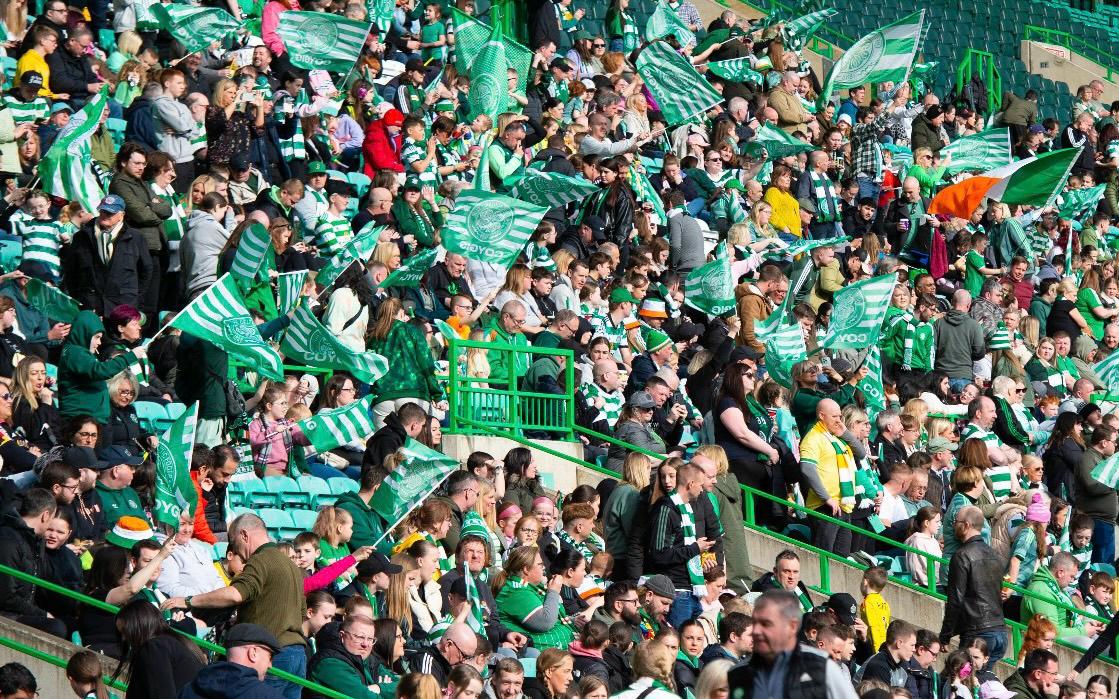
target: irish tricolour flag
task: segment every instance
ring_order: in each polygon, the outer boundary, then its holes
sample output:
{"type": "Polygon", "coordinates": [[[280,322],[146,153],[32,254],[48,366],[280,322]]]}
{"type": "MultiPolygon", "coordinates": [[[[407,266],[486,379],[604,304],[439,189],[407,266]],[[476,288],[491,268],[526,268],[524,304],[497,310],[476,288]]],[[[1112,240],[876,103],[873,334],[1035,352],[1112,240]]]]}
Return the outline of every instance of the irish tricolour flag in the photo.
{"type": "Polygon", "coordinates": [[[945,188],[936,195],[929,206],[929,214],[944,214],[967,219],[987,198],[1011,205],[1045,206],[1064,185],[1070,170],[1080,153],[1080,148],[1070,148],[1050,152],[1012,163],[986,172],[945,188]]]}

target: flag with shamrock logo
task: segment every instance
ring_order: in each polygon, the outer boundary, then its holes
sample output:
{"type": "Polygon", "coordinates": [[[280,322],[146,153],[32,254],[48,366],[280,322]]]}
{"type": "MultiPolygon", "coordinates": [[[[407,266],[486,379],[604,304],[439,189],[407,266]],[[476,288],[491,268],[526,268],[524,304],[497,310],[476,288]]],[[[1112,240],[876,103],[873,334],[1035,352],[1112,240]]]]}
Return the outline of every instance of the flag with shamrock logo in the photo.
{"type": "Polygon", "coordinates": [[[221,41],[228,35],[240,29],[242,24],[223,9],[214,7],[199,7],[183,4],[164,4],[160,2],[154,2],[149,6],[149,11],[163,29],[183,45],[188,54],[203,50],[213,43],[221,41]]]}
{"type": "Polygon", "coordinates": [[[568,203],[583,199],[600,189],[596,184],[583,178],[570,176],[555,172],[547,172],[535,170],[528,172],[511,190],[512,196],[532,204],[549,208],[564,206],[568,203]]]}
{"type": "Polygon", "coordinates": [[[734,280],[732,275],[730,259],[724,241],[716,247],[714,260],[690,272],[685,279],[685,304],[702,312],[715,316],[723,315],[736,310],[736,302],[734,292],[734,280]]]}
{"type": "Polygon", "coordinates": [[[545,207],[535,205],[506,196],[475,189],[463,191],[456,200],[455,207],[447,217],[442,233],[443,246],[449,251],[460,254],[467,258],[507,267],[514,262],[521,253],[536,227],[547,211],[545,207]]]}
{"type": "Polygon", "coordinates": [[[701,115],[722,101],[722,97],[695,69],[688,60],[662,41],[656,41],[643,50],[636,61],[636,67],[646,86],[654,96],[668,125],[674,126],[701,115]]]}
{"type": "Polygon", "coordinates": [[[415,288],[419,286],[421,281],[428,270],[434,265],[436,256],[439,252],[438,248],[432,248],[406,259],[404,263],[385,278],[378,288],[403,287],[415,288]]]}
{"type": "Polygon", "coordinates": [[[331,13],[312,11],[285,11],[280,13],[276,33],[283,42],[288,59],[293,65],[310,70],[319,69],[348,74],[360,55],[372,25],[368,22],[356,21],[331,13]]]}
{"type": "MultiPolygon", "coordinates": [[[[381,539],[396,527],[409,513],[423,502],[460,465],[457,459],[435,451],[408,437],[406,444],[397,451],[404,456],[404,460],[384,481],[371,498],[369,505],[383,520],[389,523],[381,539]]],[[[379,538],[375,545],[381,542],[379,538]]]]}
{"type": "Polygon", "coordinates": [[[324,410],[309,418],[300,421],[296,424],[318,453],[324,453],[343,445],[365,440],[375,431],[372,415],[372,395],[368,395],[364,398],[342,407],[324,410]]]}
{"type": "Polygon", "coordinates": [[[306,366],[331,369],[348,373],[361,382],[372,384],[387,373],[388,366],[386,358],[373,352],[355,352],[338,339],[336,334],[321,324],[311,311],[308,304],[299,304],[292,316],[291,323],[285,332],[281,348],[285,356],[306,366]]]}
{"type": "Polygon", "coordinates": [[[803,335],[803,331],[798,323],[783,323],[767,336],[764,342],[766,353],[766,367],[768,375],[781,385],[787,388],[792,388],[791,370],[793,365],[807,358],[807,350],[803,335]]]}

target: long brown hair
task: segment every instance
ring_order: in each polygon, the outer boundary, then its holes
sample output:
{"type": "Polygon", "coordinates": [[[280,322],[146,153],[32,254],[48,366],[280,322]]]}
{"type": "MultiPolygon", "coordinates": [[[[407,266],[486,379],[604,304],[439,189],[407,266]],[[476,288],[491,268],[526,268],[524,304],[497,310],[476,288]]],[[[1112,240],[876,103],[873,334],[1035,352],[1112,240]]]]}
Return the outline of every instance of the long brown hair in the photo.
{"type": "Polygon", "coordinates": [[[382,302],[378,309],[374,322],[367,332],[366,340],[373,340],[382,341],[387,337],[393,326],[397,321],[396,317],[403,308],[401,301],[398,299],[390,297],[382,302]]]}

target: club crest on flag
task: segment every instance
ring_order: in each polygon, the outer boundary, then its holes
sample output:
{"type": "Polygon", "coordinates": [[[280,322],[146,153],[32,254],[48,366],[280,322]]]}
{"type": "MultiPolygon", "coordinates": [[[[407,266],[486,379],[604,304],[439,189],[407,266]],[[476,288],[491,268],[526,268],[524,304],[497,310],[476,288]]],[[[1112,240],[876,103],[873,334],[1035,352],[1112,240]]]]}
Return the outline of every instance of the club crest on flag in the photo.
{"type": "Polygon", "coordinates": [[[845,60],[841,67],[833,77],[836,83],[848,83],[861,81],[873,70],[881,58],[885,49],[885,37],[878,31],[862,39],[846,53],[844,54],[845,60]]]}
{"type": "MultiPolygon", "coordinates": [[[[721,298],[730,282],[728,274],[729,270],[726,265],[714,265],[710,269],[703,277],[700,281],[700,286],[703,293],[708,296],[715,299],[721,298]]],[[[729,309],[718,310],[722,306],[717,306],[715,310],[717,314],[729,309]]]]}
{"type": "Polygon", "coordinates": [[[487,114],[500,110],[507,88],[501,84],[493,74],[487,73],[481,73],[473,78],[470,87],[470,101],[475,112],[487,114]]]}
{"type": "Polygon", "coordinates": [[[337,354],[331,346],[331,342],[326,333],[320,328],[316,328],[307,341],[307,351],[304,358],[313,362],[324,363],[331,363],[337,360],[337,354]]]}
{"type": "Polygon", "coordinates": [[[336,24],[328,18],[311,17],[301,26],[301,31],[305,36],[308,48],[315,53],[326,53],[333,49],[338,41],[338,33],[336,24]]]}
{"type": "Polygon", "coordinates": [[[514,209],[500,200],[487,200],[477,203],[467,215],[466,222],[476,239],[482,243],[493,243],[502,237],[511,225],[515,215],[514,209]]]}
{"type": "Polygon", "coordinates": [[[263,343],[250,316],[239,316],[222,320],[222,333],[225,339],[232,343],[243,345],[259,345],[263,343]]]}
{"type": "Polygon", "coordinates": [[[834,313],[831,322],[838,328],[846,329],[855,327],[860,323],[865,315],[865,300],[861,297],[853,297],[850,303],[839,305],[834,308],[834,313]]]}
{"type": "MultiPolygon", "coordinates": [[[[157,489],[162,491],[164,485],[174,483],[176,476],[176,469],[174,453],[166,442],[160,441],[157,447],[155,457],[157,485],[157,489]]],[[[165,494],[170,495],[172,494],[169,490],[165,494]]]]}

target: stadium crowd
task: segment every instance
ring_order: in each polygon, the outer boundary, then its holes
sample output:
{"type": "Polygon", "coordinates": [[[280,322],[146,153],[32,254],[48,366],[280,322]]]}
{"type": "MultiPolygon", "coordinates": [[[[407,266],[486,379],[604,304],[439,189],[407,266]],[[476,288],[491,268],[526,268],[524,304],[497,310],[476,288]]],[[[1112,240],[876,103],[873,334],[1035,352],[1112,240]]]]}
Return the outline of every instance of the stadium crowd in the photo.
{"type": "MultiPolygon", "coordinates": [[[[705,26],[691,0],[659,3],[649,26],[639,26],[626,0],[612,0],[602,34],[589,32],[570,0],[529,4],[524,70],[508,67],[506,111],[478,112],[480,74],[462,59],[476,1],[379,4],[326,0],[211,3],[247,26],[191,53],[147,2],[10,1],[1,17],[14,67],[0,106],[0,459],[0,564],[101,602],[99,606],[0,571],[0,616],[83,645],[65,667],[75,696],[140,698],[390,696],[411,699],[745,699],[779,697],[1098,699],[1115,696],[1109,677],[1085,672],[1115,642],[1118,400],[1119,365],[1119,228],[1119,103],[1102,104],[1100,83],[1081,86],[1073,114],[1038,114],[1036,94],[1004,95],[999,113],[980,114],[964,99],[935,94],[919,79],[858,86],[818,103],[825,81],[799,53],[807,37],[794,21],[747,21],[728,9],[705,26]],[[509,388],[537,397],[559,396],[573,416],[585,458],[620,475],[561,494],[546,486],[567,463],[519,445],[499,457],[477,450],[413,500],[399,494],[410,470],[439,455],[453,409],[469,424],[505,421],[509,388]],[[1036,206],[982,197],[963,215],[946,215],[933,198],[990,168],[963,164],[952,144],[1001,129],[1003,166],[1078,148],[1036,206]],[[546,181],[586,192],[541,208],[514,262],[462,252],[461,239],[486,226],[513,240],[517,221],[470,218],[475,191],[522,201],[546,181]],[[304,10],[372,25],[349,72],[308,69],[282,14],[304,10]],[[693,66],[721,100],[680,121],[675,96],[653,93],[636,68],[649,47],[664,47],[693,66]],[[865,569],[860,587],[821,595],[800,579],[805,545],[865,569]],[[890,578],[946,596],[943,621],[892,618],[890,578]],[[168,426],[189,424],[187,506],[166,510],[181,436],[168,426]],[[249,317],[226,343],[201,332],[201,307],[221,296],[217,325],[242,306],[249,317]],[[793,541],[772,563],[750,555],[743,519],[793,541]],[[368,423],[324,449],[316,425],[360,409],[368,423]],[[876,314],[870,343],[837,347],[833,336],[876,314]],[[287,370],[270,376],[247,349],[283,355],[287,370]],[[887,278],[882,299],[844,290],[887,278]],[[729,285],[707,284],[712,263],[729,269],[729,285]],[[738,61],[734,80],[707,66],[738,61]],[[1075,650],[1075,664],[1059,663],[1056,644],[1075,650]],[[273,667],[315,684],[307,689],[268,670],[273,667]],[[196,639],[220,643],[225,654],[204,653],[196,639]],[[1026,627],[1013,646],[1007,621],[1026,627]]],[[[36,679],[21,663],[0,666],[0,699],[37,697],[36,679]]]]}

